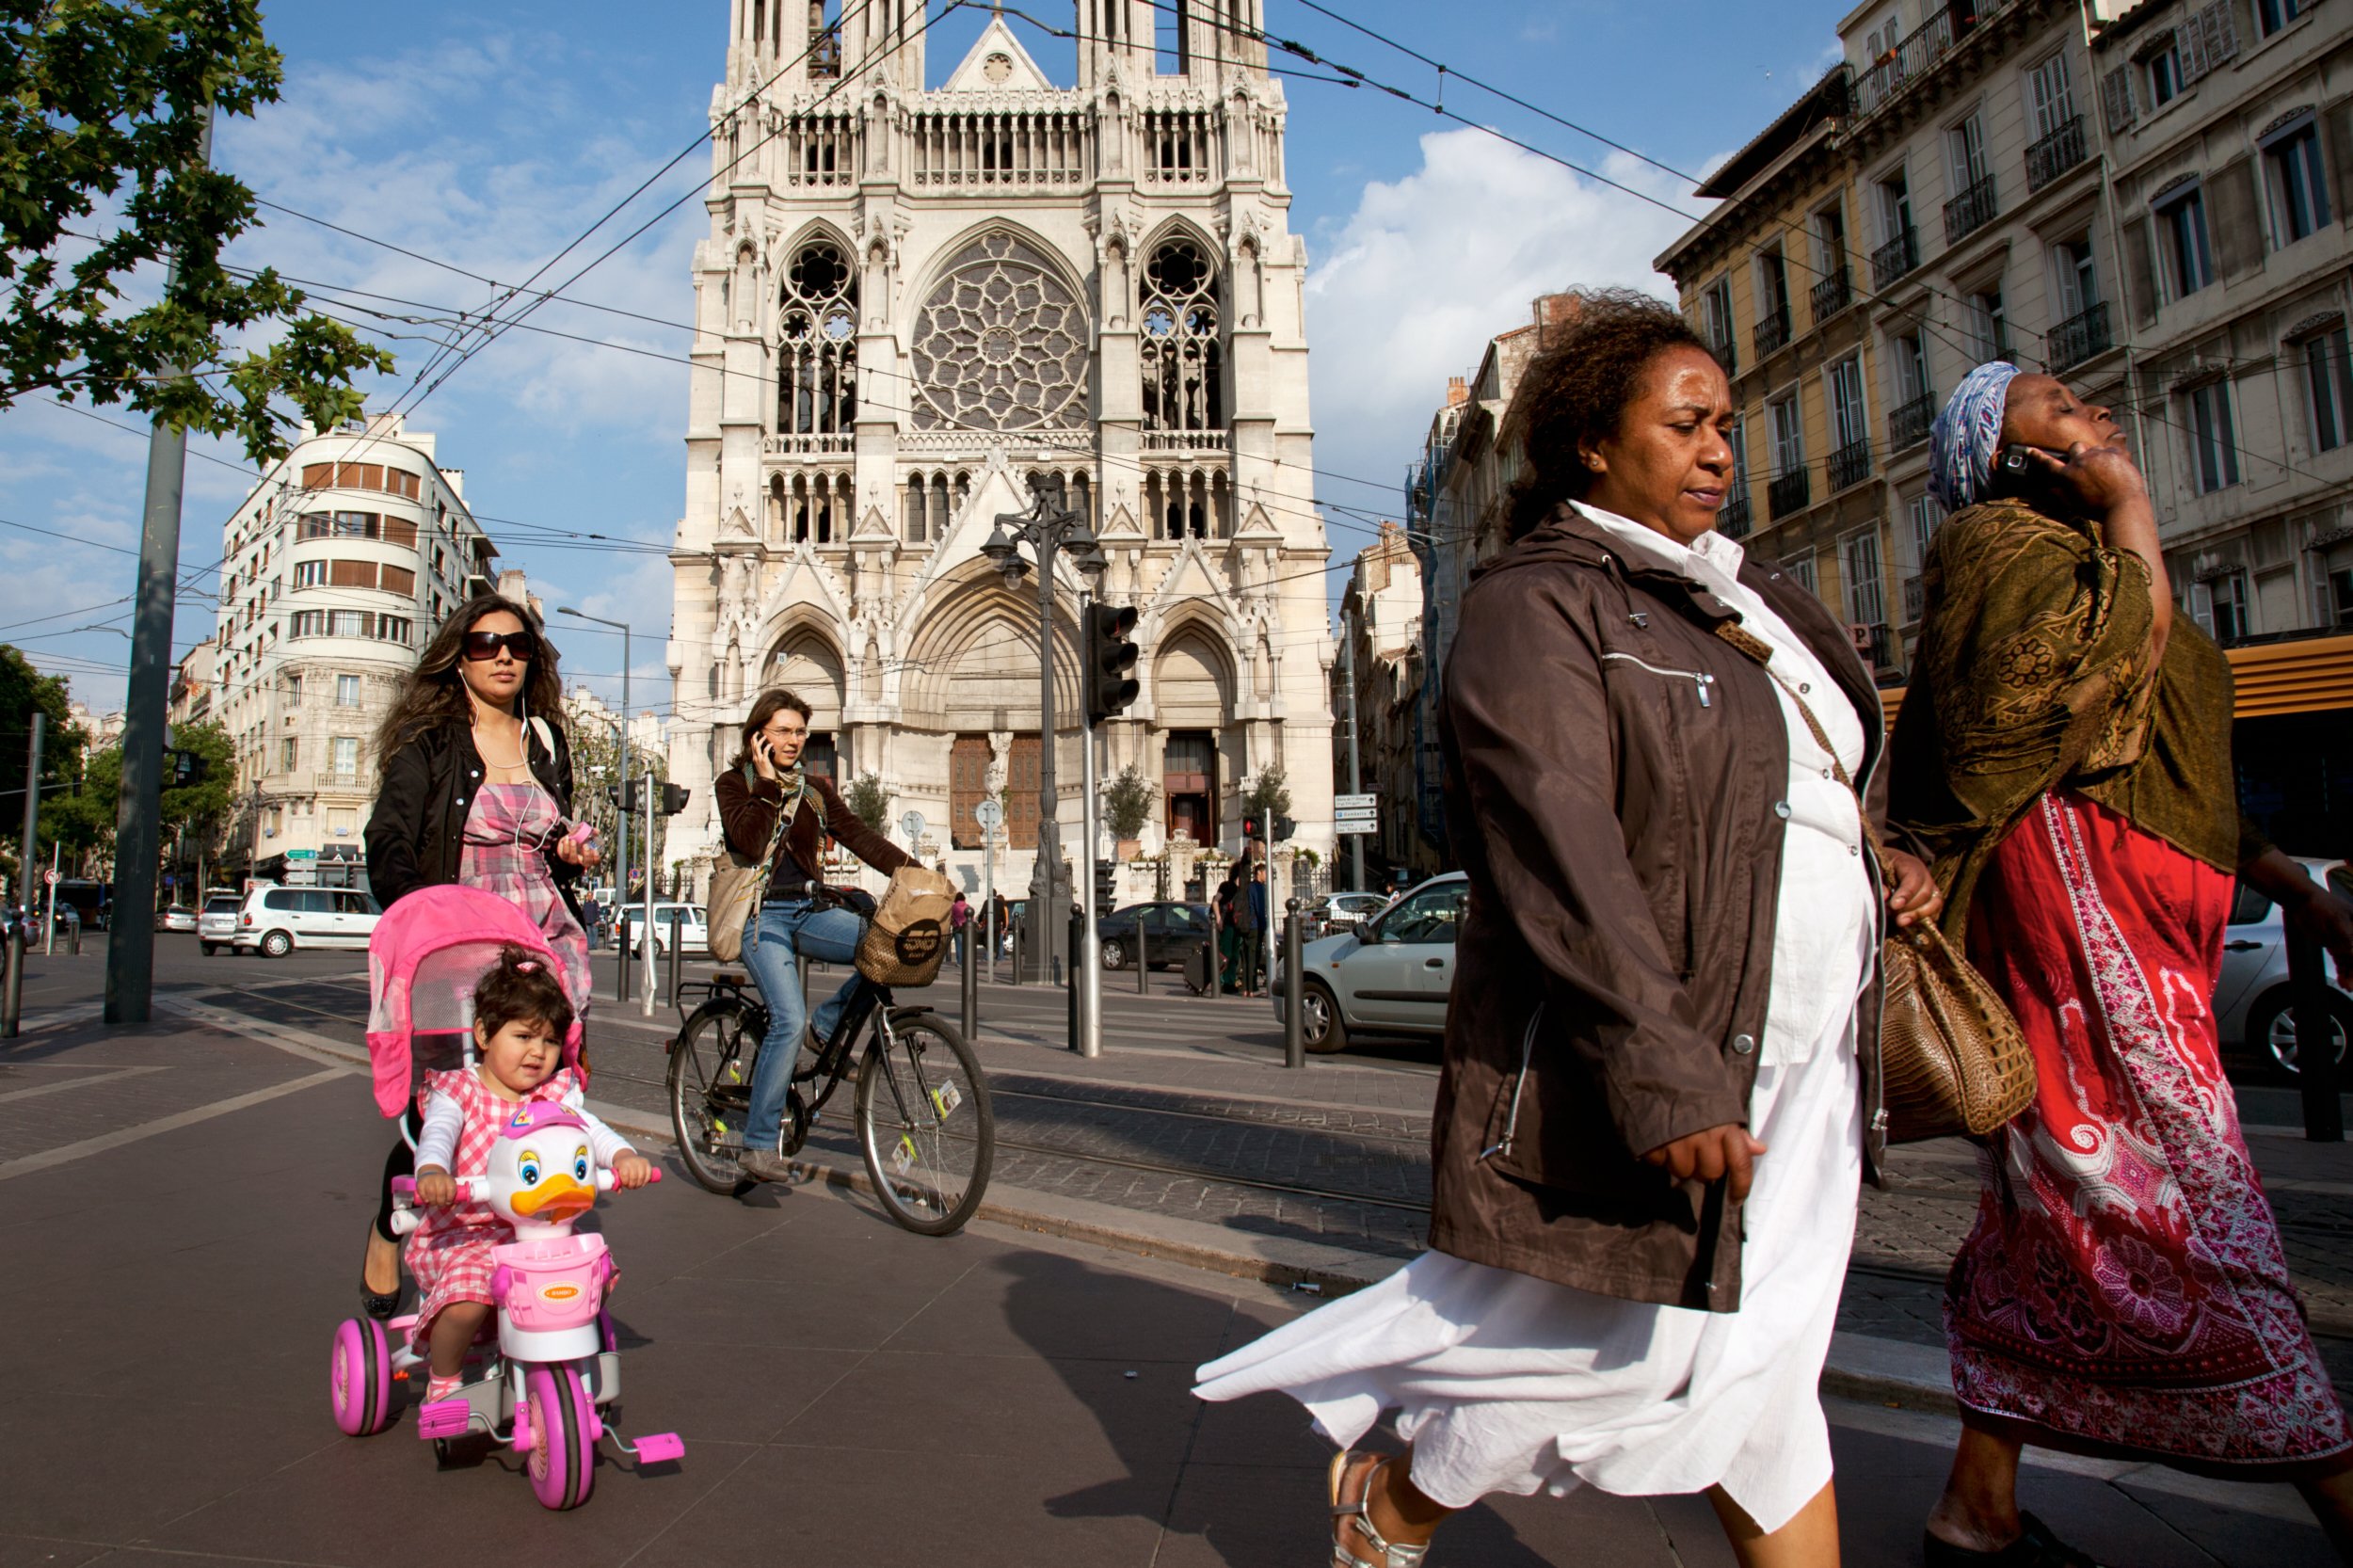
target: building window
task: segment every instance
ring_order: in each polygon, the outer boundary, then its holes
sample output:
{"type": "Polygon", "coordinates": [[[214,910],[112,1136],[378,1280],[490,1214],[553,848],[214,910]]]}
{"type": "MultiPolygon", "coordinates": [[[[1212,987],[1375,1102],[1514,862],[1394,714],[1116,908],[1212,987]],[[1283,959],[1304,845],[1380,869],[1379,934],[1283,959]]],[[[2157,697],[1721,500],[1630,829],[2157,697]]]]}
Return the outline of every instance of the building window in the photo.
{"type": "Polygon", "coordinates": [[[2314,233],[2330,220],[2316,126],[2309,119],[2300,125],[2266,140],[2264,151],[2272,186],[2275,230],[2280,246],[2290,244],[2314,233]]]}
{"type": "Polygon", "coordinates": [[[2054,250],[2059,306],[2058,314],[2061,320],[2073,318],[2099,301],[2092,248],[2087,234],[2060,242],[2054,250]]]}
{"type": "Polygon", "coordinates": [[[1746,452],[1746,424],[1744,419],[1736,418],[1726,432],[1726,439],[1732,454],[1733,469],[1730,489],[1718,512],[1716,529],[1729,537],[1741,537],[1751,531],[1752,521],[1749,472],[1746,452]]]}
{"type": "Polygon", "coordinates": [[[1769,405],[1776,477],[1802,470],[1805,463],[1801,412],[1798,398],[1793,393],[1769,405]]]}
{"type": "Polygon", "coordinates": [[[2201,190],[2196,184],[2156,211],[2165,255],[2168,282],[2175,300],[2196,293],[2212,281],[2214,273],[2201,190]]]}
{"type": "Polygon", "coordinates": [[[2250,635],[2246,575],[2242,570],[2232,570],[2192,585],[2192,617],[2218,642],[2227,645],[2250,635]]]}
{"type": "Polygon", "coordinates": [[[2002,291],[1998,282],[1972,294],[1967,302],[1976,352],[1982,361],[2011,360],[2012,352],[2008,335],[2006,311],[2002,291]]]}
{"type": "Polygon", "coordinates": [[[328,582],[329,563],[323,560],[296,562],[294,570],[295,585],[297,589],[326,585],[328,582]]]}
{"type": "Polygon", "coordinates": [[[1199,844],[1216,844],[1219,831],[1216,810],[1219,791],[1217,758],[1214,736],[1206,730],[1170,731],[1164,743],[1162,790],[1165,806],[1165,827],[1171,839],[1181,832],[1199,844]]]}
{"type": "Polygon", "coordinates": [[[1202,248],[1189,239],[1172,239],[1156,248],[1146,266],[1142,308],[1141,366],[1144,427],[1146,431],[1216,431],[1225,428],[1222,392],[1223,367],[1216,271],[1202,248]]]}
{"type": "Polygon", "coordinates": [[[2216,380],[2197,387],[2188,392],[2189,424],[2196,480],[2200,493],[2209,493],[2238,484],[2239,474],[2228,380],[2216,380]]]}
{"type": "Polygon", "coordinates": [[[1949,169],[1953,189],[1957,194],[1964,193],[1986,178],[1989,172],[1982,122],[1979,116],[1974,113],[1948,129],[1946,135],[1949,169]]]}
{"type": "Polygon", "coordinates": [[[1857,533],[1841,541],[1841,561],[1846,598],[1848,619],[1851,624],[1876,628],[1885,625],[1884,596],[1879,536],[1876,529],[1857,533]]]}
{"type": "Polygon", "coordinates": [[[1702,297],[1702,329],[1713,353],[1729,372],[1735,367],[1737,361],[1736,336],[1730,278],[1720,278],[1704,291],[1702,297]]]}
{"type": "Polygon", "coordinates": [[[355,737],[331,737],[330,744],[331,772],[339,777],[355,777],[358,772],[359,740],[355,737]]]}
{"type": "Polygon", "coordinates": [[[301,706],[302,687],[302,677],[298,674],[290,674],[285,677],[286,706],[291,709],[297,709],[301,706]]]}
{"type": "Polygon", "coordinates": [[[2036,140],[2040,141],[2056,134],[2075,116],[2066,54],[2063,49],[2029,71],[2029,95],[2034,120],[2036,140]]]}
{"type": "Polygon", "coordinates": [[[2266,38],[2276,34],[2299,16],[2306,8],[2306,0],[2255,0],[2254,12],[2260,36],[2266,38]]]}
{"type": "Polygon", "coordinates": [[[2165,46],[2146,60],[2145,67],[2148,73],[2150,101],[2153,106],[2162,106],[2180,94],[2185,85],[2178,42],[2170,38],[2165,46]]]}
{"type": "Polygon", "coordinates": [[[857,282],[853,269],[838,247],[824,241],[804,245],[788,268],[778,322],[778,392],[777,430],[787,436],[849,435],[856,418],[857,282]]]}
{"type": "Polygon", "coordinates": [[[1815,565],[1811,552],[1788,558],[1783,562],[1782,568],[1787,575],[1809,592],[1817,592],[1815,565]]]}
{"type": "Polygon", "coordinates": [[[2353,567],[2331,571],[2327,578],[2331,623],[2336,628],[2353,628],[2353,567]]]}
{"type": "Polygon", "coordinates": [[[410,617],[384,616],[378,616],[375,618],[376,637],[379,640],[408,646],[413,643],[413,622],[410,617]]]}
{"type": "Polygon", "coordinates": [[[343,708],[358,708],[360,704],[360,677],[355,674],[341,674],[336,677],[336,706],[343,708]]]}
{"type": "Polygon", "coordinates": [[[2353,440],[2353,367],[2347,363],[2353,349],[2345,328],[2342,327],[2304,339],[2303,345],[2309,414],[2314,452],[2333,450],[2353,440]]]}
{"type": "Polygon", "coordinates": [[[299,744],[297,738],[288,737],[280,741],[280,772],[291,773],[297,769],[299,755],[299,744]]]}
{"type": "Polygon", "coordinates": [[[1935,531],[1945,515],[1943,508],[1932,496],[1924,492],[1910,498],[1907,504],[1907,517],[1912,548],[1912,557],[1915,569],[1925,569],[1935,531]]]}

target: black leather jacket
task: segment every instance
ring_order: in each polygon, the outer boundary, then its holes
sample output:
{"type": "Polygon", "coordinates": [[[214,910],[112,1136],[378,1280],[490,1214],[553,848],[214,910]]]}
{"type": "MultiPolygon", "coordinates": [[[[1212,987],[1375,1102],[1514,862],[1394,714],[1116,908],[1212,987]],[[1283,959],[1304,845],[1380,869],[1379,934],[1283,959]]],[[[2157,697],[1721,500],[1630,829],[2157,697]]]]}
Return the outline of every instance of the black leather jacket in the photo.
{"type": "MultiPolygon", "coordinates": [[[[381,788],[364,835],[370,887],[378,903],[387,907],[415,888],[458,881],[464,825],[485,767],[466,725],[455,724],[426,731],[385,760],[381,788]]],[[[536,725],[525,725],[526,746],[532,772],[568,819],[571,813],[572,774],[568,744],[561,729],[548,726],[552,749],[541,743],[536,725]]],[[[568,905],[579,914],[572,888],[581,869],[556,856],[552,840],[544,854],[551,876],[568,905]]]]}

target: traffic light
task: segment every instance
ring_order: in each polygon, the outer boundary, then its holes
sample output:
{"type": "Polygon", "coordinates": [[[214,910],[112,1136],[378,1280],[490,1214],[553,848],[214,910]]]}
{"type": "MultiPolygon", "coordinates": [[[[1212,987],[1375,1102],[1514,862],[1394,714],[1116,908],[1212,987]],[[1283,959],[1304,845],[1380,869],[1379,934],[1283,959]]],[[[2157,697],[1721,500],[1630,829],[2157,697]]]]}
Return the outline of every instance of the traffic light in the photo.
{"type": "Polygon", "coordinates": [[[1134,702],[1140,691],[1140,683],[1129,674],[1138,660],[1138,647],[1128,636],[1138,622],[1138,612],[1130,606],[1114,607],[1096,602],[1088,605],[1084,623],[1083,669],[1087,720],[1090,727],[1119,713],[1134,702]]]}
{"type": "Polygon", "coordinates": [[[1295,835],[1297,824],[1294,819],[1278,815],[1273,820],[1273,838],[1275,841],[1287,841],[1295,835]]]}
{"type": "Polygon", "coordinates": [[[673,816],[680,813],[685,808],[691,792],[688,788],[664,782],[662,786],[661,812],[666,816],[673,816]]]}
{"type": "Polygon", "coordinates": [[[173,749],[168,753],[171,773],[170,787],[183,788],[203,782],[210,774],[210,763],[201,754],[190,749],[173,749]]]}
{"type": "Polygon", "coordinates": [[[1111,861],[1103,860],[1095,864],[1095,911],[1098,916],[1110,910],[1113,900],[1116,868],[1111,861]]]}
{"type": "Polygon", "coordinates": [[[618,787],[607,787],[607,796],[616,803],[617,809],[626,814],[635,814],[640,805],[639,780],[635,778],[625,779],[618,787]]]}
{"type": "Polygon", "coordinates": [[[1264,818],[1255,813],[1247,813],[1242,820],[1242,835],[1247,841],[1264,839],[1264,818]]]}

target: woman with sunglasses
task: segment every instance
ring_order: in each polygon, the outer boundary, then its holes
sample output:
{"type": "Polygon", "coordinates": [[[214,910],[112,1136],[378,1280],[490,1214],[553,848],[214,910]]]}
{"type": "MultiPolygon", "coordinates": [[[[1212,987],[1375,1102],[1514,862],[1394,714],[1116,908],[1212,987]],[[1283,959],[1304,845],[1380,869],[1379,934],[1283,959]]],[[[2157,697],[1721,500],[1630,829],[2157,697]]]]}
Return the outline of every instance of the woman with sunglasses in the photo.
{"type": "MultiPolygon", "coordinates": [[[[484,888],[519,906],[537,921],[564,965],[566,989],[575,1010],[584,1015],[590,997],[589,948],[571,886],[601,858],[595,847],[569,836],[573,774],[563,722],[557,656],[527,609],[502,596],[486,592],[472,599],[444,621],[404,682],[376,737],[383,781],[365,836],[370,886],[378,902],[388,907],[417,888],[458,883],[484,888]]],[[[390,1229],[392,1178],[411,1173],[409,1145],[397,1139],[385,1169],[385,1191],[368,1244],[361,1288],[363,1307],[380,1320],[395,1314],[399,1298],[398,1250],[390,1229]]]]}

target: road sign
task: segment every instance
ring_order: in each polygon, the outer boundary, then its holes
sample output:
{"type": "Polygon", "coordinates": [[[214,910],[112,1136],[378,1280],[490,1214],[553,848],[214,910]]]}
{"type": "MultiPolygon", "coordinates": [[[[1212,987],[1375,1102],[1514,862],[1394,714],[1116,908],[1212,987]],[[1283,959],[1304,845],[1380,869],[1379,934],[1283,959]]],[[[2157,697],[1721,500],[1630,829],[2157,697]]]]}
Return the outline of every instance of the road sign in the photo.
{"type": "Polygon", "coordinates": [[[1343,836],[1354,834],[1369,834],[1377,832],[1377,813],[1369,810],[1359,813],[1348,813],[1336,816],[1335,824],[1336,833],[1343,836]]]}
{"type": "Polygon", "coordinates": [[[920,841],[927,825],[924,818],[920,811],[910,810],[900,819],[900,828],[911,845],[920,841]]]}
{"type": "Polygon", "coordinates": [[[984,829],[993,830],[1001,824],[1003,815],[1001,804],[992,799],[985,799],[976,804],[974,810],[975,819],[984,829]]]}
{"type": "Polygon", "coordinates": [[[1335,810],[1340,814],[1359,814],[1372,811],[1377,806],[1377,797],[1374,793],[1341,794],[1335,797],[1335,810]]]}
{"type": "Polygon", "coordinates": [[[46,885],[53,887],[58,884],[60,877],[59,872],[54,868],[43,872],[43,880],[46,885]]]}
{"type": "Polygon", "coordinates": [[[289,862],[305,861],[314,861],[319,857],[316,849],[290,849],[285,854],[285,857],[289,862]]]}

